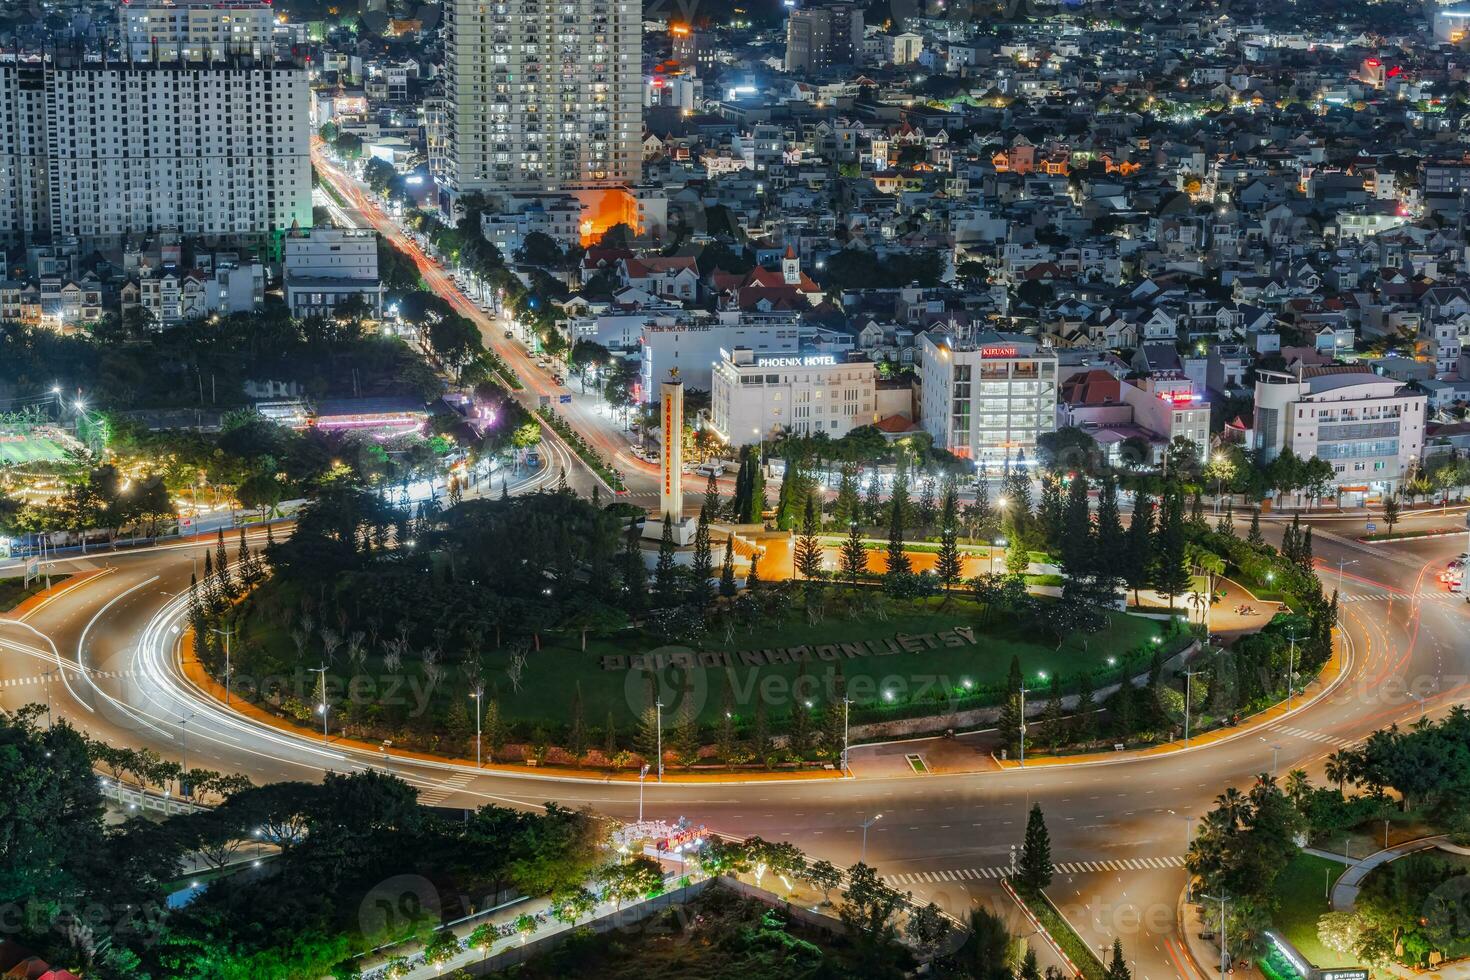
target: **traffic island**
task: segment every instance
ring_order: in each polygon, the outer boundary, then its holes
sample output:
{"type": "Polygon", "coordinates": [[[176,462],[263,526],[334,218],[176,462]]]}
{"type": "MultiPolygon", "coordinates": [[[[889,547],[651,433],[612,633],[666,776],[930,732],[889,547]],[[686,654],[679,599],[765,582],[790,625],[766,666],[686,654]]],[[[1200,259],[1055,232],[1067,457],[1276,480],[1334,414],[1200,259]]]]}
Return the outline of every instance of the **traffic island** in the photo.
{"type": "Polygon", "coordinates": [[[1027,920],[1053,949],[1075,977],[1082,977],[1086,980],[1103,980],[1105,973],[1104,965],[1047,896],[1041,891],[1022,891],[1013,887],[1009,878],[1002,878],[1001,883],[1002,889],[1019,907],[1027,920]]]}

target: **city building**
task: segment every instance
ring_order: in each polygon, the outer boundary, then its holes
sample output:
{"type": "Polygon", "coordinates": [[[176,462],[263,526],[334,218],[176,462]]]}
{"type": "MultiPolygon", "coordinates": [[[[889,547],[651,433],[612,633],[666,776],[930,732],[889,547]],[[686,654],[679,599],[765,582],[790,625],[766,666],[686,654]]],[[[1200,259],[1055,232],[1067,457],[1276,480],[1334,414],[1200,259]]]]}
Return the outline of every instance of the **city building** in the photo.
{"type": "Polygon", "coordinates": [[[854,428],[879,422],[876,406],[876,367],[869,361],[818,353],[761,353],[742,347],[721,351],[712,373],[711,396],[711,425],[726,442],[736,445],[749,444],[781,434],[813,435],[821,431],[836,440],[854,428]]]}
{"type": "Polygon", "coordinates": [[[922,388],[919,420],[938,448],[993,466],[1023,454],[1034,460],[1037,437],[1056,428],[1057,354],[1026,335],[987,331],[964,340],[933,329],[920,335],[919,359],[922,388]]]}
{"type": "Polygon", "coordinates": [[[211,62],[234,54],[260,58],[271,54],[273,45],[274,10],[269,0],[124,0],[117,6],[119,39],[126,57],[133,62],[155,61],[211,62]]]}
{"type": "Polygon", "coordinates": [[[858,65],[863,43],[863,12],[860,4],[831,0],[792,9],[788,19],[784,67],[787,72],[810,74],[841,67],[858,65]]]}
{"type": "Polygon", "coordinates": [[[451,197],[470,191],[551,190],[637,182],[641,168],[641,6],[624,0],[530,0],[512,5],[483,3],[478,0],[446,0],[445,12],[446,189],[451,197]]]}
{"type": "Polygon", "coordinates": [[[288,236],[285,242],[283,267],[286,302],[293,316],[302,317],[327,314],[351,297],[361,297],[373,316],[381,315],[382,287],[378,271],[377,234],[371,230],[318,228],[309,232],[288,236]]]}
{"type": "Polygon", "coordinates": [[[707,75],[713,70],[716,60],[712,34],[708,32],[680,24],[675,24],[670,27],[671,50],[672,58],[691,70],[695,75],[707,75]]]}
{"type": "Polygon", "coordinates": [[[481,233],[487,241],[496,246],[507,260],[514,260],[515,254],[523,246],[526,236],[534,232],[546,234],[565,250],[577,246],[580,241],[583,216],[581,203],[571,194],[542,193],[533,194],[507,195],[504,209],[497,211],[487,210],[481,213],[481,233]]]}
{"type": "Polygon", "coordinates": [[[95,248],[120,246],[124,239],[166,230],[212,242],[263,244],[295,227],[309,227],[312,221],[307,74],[301,67],[284,62],[235,60],[207,65],[84,63],[72,68],[41,60],[0,63],[0,241],[31,244],[74,235],[95,248]]]}
{"type": "Polygon", "coordinates": [[[1348,494],[1377,494],[1395,491],[1420,458],[1424,443],[1426,395],[1403,382],[1374,373],[1366,366],[1331,365],[1300,368],[1296,374],[1263,370],[1257,371],[1253,440],[1262,462],[1272,461],[1288,448],[1303,460],[1316,456],[1332,465],[1338,490],[1348,494]]]}

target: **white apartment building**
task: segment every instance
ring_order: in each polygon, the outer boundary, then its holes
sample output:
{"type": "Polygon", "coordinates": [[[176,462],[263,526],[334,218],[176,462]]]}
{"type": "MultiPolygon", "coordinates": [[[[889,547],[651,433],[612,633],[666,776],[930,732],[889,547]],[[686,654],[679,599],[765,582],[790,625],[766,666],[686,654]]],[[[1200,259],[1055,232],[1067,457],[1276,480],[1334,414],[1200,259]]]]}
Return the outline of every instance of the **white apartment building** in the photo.
{"type": "Polygon", "coordinates": [[[1056,353],[1029,336],[988,331],[970,339],[959,340],[941,332],[929,331],[919,336],[919,361],[922,386],[921,425],[933,437],[934,445],[954,454],[989,464],[1000,464],[1023,453],[1034,460],[1037,436],[1055,429],[1058,366],[1056,353]]]}
{"type": "Polygon", "coordinates": [[[1299,374],[1259,370],[1255,388],[1254,445],[1264,463],[1274,459],[1289,447],[1301,459],[1316,457],[1332,464],[1338,489],[1346,493],[1379,493],[1395,490],[1420,457],[1423,447],[1427,396],[1400,381],[1377,374],[1365,366],[1332,366],[1302,369],[1299,374]]]}
{"type": "Polygon", "coordinates": [[[284,242],[283,276],[286,302],[293,316],[302,317],[327,314],[350,297],[361,296],[374,316],[381,316],[382,288],[378,270],[377,233],[371,230],[357,229],[316,228],[307,233],[292,234],[284,242]]]}
{"type": "Polygon", "coordinates": [[[525,195],[510,195],[503,210],[485,210],[481,216],[481,232],[485,239],[495,245],[507,261],[514,261],[514,255],[522,246],[527,235],[537,232],[547,235],[565,249],[579,245],[583,211],[581,204],[574,195],[553,193],[525,195]]]}
{"type": "Polygon", "coordinates": [[[217,60],[231,54],[259,58],[270,55],[273,45],[274,10],[267,0],[124,0],[118,7],[119,40],[126,57],[135,62],[155,60],[192,62],[217,60]]]}
{"type": "Polygon", "coordinates": [[[207,241],[260,244],[293,228],[312,224],[307,75],[299,65],[269,61],[193,66],[87,62],[78,67],[58,67],[50,61],[0,62],[0,241],[31,243],[75,235],[94,247],[118,245],[124,238],[169,231],[207,241]]]}
{"type": "Polygon", "coordinates": [[[721,360],[723,351],[739,348],[749,349],[759,356],[794,350],[800,346],[799,318],[793,313],[766,316],[734,317],[724,320],[689,322],[683,319],[663,318],[645,324],[641,334],[640,347],[644,397],[649,400],[657,398],[658,388],[653,380],[667,377],[670,369],[677,368],[686,388],[711,390],[713,367],[721,360]]]}
{"type": "Polygon", "coordinates": [[[1209,436],[1210,408],[1195,384],[1180,371],[1138,379],[1121,381],[1120,386],[1120,399],[1132,407],[1134,420],[1137,424],[1162,437],[1166,446],[1182,436],[1197,445],[1203,461],[1210,448],[1209,436]]]}
{"type": "Polygon", "coordinates": [[[451,196],[470,191],[550,190],[637,182],[641,171],[641,5],[627,0],[525,0],[515,3],[475,0],[445,0],[446,183],[451,196]]]}
{"type": "Polygon", "coordinates": [[[865,360],[851,360],[832,354],[794,353],[760,354],[745,347],[722,351],[712,374],[711,401],[711,425],[728,444],[746,445],[784,433],[810,436],[823,431],[836,440],[855,428],[877,422],[875,365],[865,360]]]}

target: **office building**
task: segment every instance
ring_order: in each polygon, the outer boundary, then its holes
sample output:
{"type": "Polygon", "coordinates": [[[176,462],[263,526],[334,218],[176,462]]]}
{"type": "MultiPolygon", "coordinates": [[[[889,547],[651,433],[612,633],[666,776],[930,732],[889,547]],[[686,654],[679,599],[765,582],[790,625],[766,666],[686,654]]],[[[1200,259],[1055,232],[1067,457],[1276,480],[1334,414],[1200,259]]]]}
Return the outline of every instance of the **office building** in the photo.
{"type": "Polygon", "coordinates": [[[919,360],[922,383],[921,422],[938,448],[994,466],[1023,454],[1034,460],[1037,436],[1055,429],[1057,374],[1057,354],[1028,336],[987,331],[973,338],[961,338],[934,331],[920,334],[919,360]]]}
{"type": "Polygon", "coordinates": [[[1376,374],[1367,366],[1332,365],[1299,369],[1298,374],[1259,370],[1255,387],[1255,411],[1252,437],[1261,462],[1271,462],[1289,447],[1301,459],[1320,458],[1332,465],[1339,490],[1347,494],[1374,494],[1395,491],[1420,458],[1424,439],[1426,396],[1401,381],[1376,374]]]}
{"type": "Polygon", "coordinates": [[[859,64],[862,49],[864,29],[862,7],[857,4],[836,0],[792,9],[788,19],[785,70],[792,73],[809,74],[859,64]]]}
{"type": "Polygon", "coordinates": [[[262,243],[295,227],[309,227],[312,219],[307,76],[302,67],[282,62],[240,60],[181,69],[179,65],[82,63],[72,68],[41,61],[0,62],[0,241],[30,243],[74,236],[97,248],[115,247],[127,238],[169,231],[211,242],[262,243]]]}
{"type": "Polygon", "coordinates": [[[118,24],[121,46],[126,58],[135,62],[152,60],[194,62],[211,62],[233,54],[261,58],[272,53],[274,21],[273,6],[266,0],[125,0],[118,7],[118,24]]]}
{"type": "Polygon", "coordinates": [[[637,182],[641,166],[641,5],[623,0],[525,0],[519,3],[485,3],[478,0],[445,0],[446,190],[451,198],[468,191],[553,190],[637,182]]]}
{"type": "Polygon", "coordinates": [[[784,433],[806,436],[821,432],[836,440],[857,427],[876,423],[876,368],[870,361],[849,359],[838,355],[806,352],[769,354],[742,348],[722,351],[713,369],[711,391],[711,425],[726,442],[736,445],[750,444],[784,433]]]}
{"type": "Polygon", "coordinates": [[[378,270],[377,233],[371,230],[355,229],[316,228],[309,232],[288,236],[285,241],[283,266],[285,297],[292,315],[298,317],[326,315],[351,297],[360,297],[373,317],[381,314],[382,288],[378,270]]]}

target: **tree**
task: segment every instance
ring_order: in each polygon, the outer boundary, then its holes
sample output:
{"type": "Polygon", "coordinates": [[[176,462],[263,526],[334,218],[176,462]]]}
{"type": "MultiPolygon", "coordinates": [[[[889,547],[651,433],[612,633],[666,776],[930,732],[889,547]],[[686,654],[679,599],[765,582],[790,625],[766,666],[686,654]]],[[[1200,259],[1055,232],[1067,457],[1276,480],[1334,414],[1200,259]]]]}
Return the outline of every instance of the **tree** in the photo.
{"type": "Polygon", "coordinates": [[[719,594],[726,599],[734,597],[737,590],[734,569],[734,537],[732,533],[726,540],[719,584],[719,594]]]}
{"type": "Polygon", "coordinates": [[[568,754],[578,761],[585,755],[588,747],[588,736],[584,716],[583,699],[579,680],[575,685],[571,709],[571,718],[566,743],[566,747],[568,754]]]}
{"type": "Polygon", "coordinates": [[[946,601],[948,601],[948,593],[962,576],[962,559],[958,545],[958,533],[957,492],[952,480],[947,480],[940,510],[940,548],[935,569],[935,573],[946,593],[946,601]]]}
{"type": "Polygon", "coordinates": [[[1133,590],[1135,606],[1139,603],[1138,591],[1152,582],[1154,546],[1153,541],[1154,503],[1151,497],[1142,491],[1136,495],[1133,513],[1126,537],[1123,555],[1123,578],[1128,587],[1133,590]]]}
{"type": "Polygon", "coordinates": [[[1078,473],[1070,482],[1062,518],[1059,544],[1064,575],[1064,597],[1074,600],[1084,600],[1090,596],[1090,586],[1094,561],[1094,540],[1088,502],[1088,484],[1085,475],[1078,473]]]}
{"type": "Polygon", "coordinates": [[[1018,883],[1025,889],[1033,893],[1039,893],[1050,884],[1053,878],[1049,834],[1045,824],[1044,816],[1039,804],[1033,803],[1029,814],[1018,867],[1018,883]]]}
{"type": "Polygon", "coordinates": [[[946,938],[950,930],[950,922],[935,903],[931,902],[915,910],[911,914],[905,931],[916,947],[925,955],[932,954],[946,938]]]}
{"type": "Polygon", "coordinates": [[[894,939],[893,918],[906,897],[884,883],[872,867],[860,862],[848,868],[848,882],[839,916],[850,933],[869,942],[877,941],[890,942],[894,939]]]}
{"type": "Polygon", "coordinates": [[[896,482],[890,503],[890,518],[885,571],[886,578],[891,580],[912,574],[911,562],[905,550],[904,529],[904,512],[906,500],[906,492],[896,482]]]}
{"type": "Polygon", "coordinates": [[[1121,940],[1115,938],[1111,954],[1111,958],[1105,973],[1105,980],[1131,980],[1131,972],[1128,967],[1124,955],[1121,940]]]}
{"type": "Polygon", "coordinates": [[[620,572],[625,604],[628,611],[635,614],[644,609],[647,599],[647,571],[640,545],[640,531],[637,523],[631,521],[624,537],[624,546],[620,559],[620,572]]]}
{"type": "Polygon", "coordinates": [[[663,519],[661,539],[654,574],[654,587],[659,603],[666,607],[672,605],[677,601],[678,583],[671,515],[666,514],[663,519]]]}
{"type": "Polygon", "coordinates": [[[817,523],[814,496],[807,494],[800,535],[797,539],[794,551],[794,566],[797,573],[808,582],[812,582],[820,578],[822,569],[822,549],[817,537],[817,523]]]}
{"type": "Polygon", "coordinates": [[[1400,518],[1400,506],[1396,497],[1390,494],[1383,499],[1383,514],[1389,533],[1392,533],[1400,518]]]}
{"type": "Polygon", "coordinates": [[[832,890],[840,885],[842,880],[842,871],[826,859],[807,864],[803,878],[809,885],[822,891],[823,895],[823,905],[830,905],[830,894],[832,890]]]}
{"type": "Polygon", "coordinates": [[[1260,508],[1255,506],[1252,510],[1252,517],[1247,536],[1247,542],[1254,547],[1260,548],[1265,546],[1265,540],[1261,532],[1260,521],[1260,508]]]}
{"type": "Polygon", "coordinates": [[[1090,672],[1083,672],[1078,679],[1079,694],[1072,718],[1072,740],[1080,745],[1085,746],[1092,742],[1096,736],[1096,709],[1093,680],[1090,672]]]}
{"type": "Polygon", "coordinates": [[[709,600],[709,582],[713,573],[710,534],[710,525],[711,509],[707,502],[700,510],[695,535],[691,574],[696,600],[700,606],[709,600]]]}
{"type": "Polygon", "coordinates": [[[1003,744],[1008,752],[1014,753],[1019,749],[1020,739],[1020,727],[1022,723],[1022,707],[1020,690],[1023,682],[1019,659],[1013,654],[1004,690],[1004,695],[997,724],[1003,744]]]}
{"type": "Polygon", "coordinates": [[[969,934],[955,958],[968,976],[981,980],[1012,980],[1013,975],[1011,967],[1013,943],[1004,920],[990,909],[977,905],[971,909],[969,917],[969,934]]]}
{"type": "Polygon", "coordinates": [[[858,522],[854,520],[849,525],[848,534],[841,548],[840,557],[840,569],[842,576],[855,588],[866,571],[867,563],[867,553],[858,522]]]}
{"type": "Polygon", "coordinates": [[[1169,599],[1169,609],[1173,611],[1175,599],[1190,589],[1192,580],[1186,561],[1186,548],[1187,542],[1184,524],[1182,495],[1176,491],[1165,496],[1159,535],[1155,543],[1155,588],[1169,599]]]}
{"type": "Polygon", "coordinates": [[[572,889],[560,891],[554,894],[551,901],[551,910],[554,918],[570,926],[575,926],[579,920],[591,914],[596,908],[596,896],[584,886],[578,886],[572,889]]]}
{"type": "Polygon", "coordinates": [[[1067,741],[1067,726],[1063,714],[1061,680],[1059,675],[1054,673],[1051,677],[1049,694],[1042,717],[1041,742],[1054,751],[1067,741]]]}

